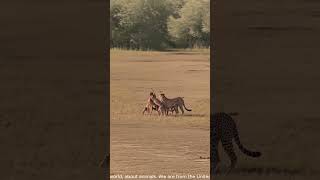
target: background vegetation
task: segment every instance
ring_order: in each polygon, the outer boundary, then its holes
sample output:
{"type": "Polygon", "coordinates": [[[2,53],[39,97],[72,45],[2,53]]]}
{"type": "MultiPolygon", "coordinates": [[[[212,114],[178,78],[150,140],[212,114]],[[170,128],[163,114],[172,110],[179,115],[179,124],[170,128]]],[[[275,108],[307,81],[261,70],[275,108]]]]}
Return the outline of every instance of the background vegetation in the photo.
{"type": "Polygon", "coordinates": [[[182,48],[205,47],[209,47],[210,43],[210,0],[111,0],[110,18],[111,38],[111,47],[117,48],[148,50],[147,49],[161,50],[169,48],[182,48]]]}

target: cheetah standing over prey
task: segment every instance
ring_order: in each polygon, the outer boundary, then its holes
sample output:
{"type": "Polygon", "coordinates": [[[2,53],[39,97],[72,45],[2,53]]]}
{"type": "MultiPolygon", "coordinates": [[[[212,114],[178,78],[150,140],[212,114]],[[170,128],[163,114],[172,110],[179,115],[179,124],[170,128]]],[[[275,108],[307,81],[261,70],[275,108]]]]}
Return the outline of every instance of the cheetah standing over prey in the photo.
{"type": "Polygon", "coordinates": [[[236,124],[234,120],[231,116],[237,114],[233,114],[231,113],[229,114],[221,112],[220,113],[216,113],[211,116],[211,120],[212,120],[210,128],[210,141],[211,146],[210,155],[210,161],[211,173],[215,174],[217,169],[217,166],[220,161],[218,151],[218,145],[220,140],[225,151],[229,157],[231,161],[231,164],[228,173],[235,167],[237,161],[237,157],[234,151],[232,141],[234,139],[236,144],[237,144],[242,153],[252,157],[260,157],[262,153],[258,152],[254,152],[247,149],[241,144],[236,124]]]}
{"type": "Polygon", "coordinates": [[[163,104],[168,108],[172,109],[172,107],[175,111],[177,115],[178,111],[178,107],[179,107],[182,113],[183,115],[184,113],[184,107],[187,111],[191,111],[191,109],[187,109],[184,103],[183,97],[178,97],[170,99],[166,97],[164,93],[161,93],[160,95],[160,99],[163,104]]]}

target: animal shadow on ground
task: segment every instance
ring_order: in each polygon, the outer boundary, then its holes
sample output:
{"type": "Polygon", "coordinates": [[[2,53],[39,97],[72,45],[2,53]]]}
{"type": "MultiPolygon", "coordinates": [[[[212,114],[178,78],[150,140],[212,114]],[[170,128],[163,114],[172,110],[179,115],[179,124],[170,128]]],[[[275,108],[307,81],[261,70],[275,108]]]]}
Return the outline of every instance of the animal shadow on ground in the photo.
{"type": "MultiPolygon", "coordinates": [[[[250,168],[244,167],[241,167],[230,170],[232,171],[228,174],[241,175],[249,175],[253,174],[260,175],[287,175],[291,176],[304,175],[316,175],[320,174],[320,172],[312,170],[300,169],[292,169],[273,167],[256,167],[250,168]]],[[[216,175],[227,175],[228,173],[228,168],[224,168],[218,170],[216,175]]]]}

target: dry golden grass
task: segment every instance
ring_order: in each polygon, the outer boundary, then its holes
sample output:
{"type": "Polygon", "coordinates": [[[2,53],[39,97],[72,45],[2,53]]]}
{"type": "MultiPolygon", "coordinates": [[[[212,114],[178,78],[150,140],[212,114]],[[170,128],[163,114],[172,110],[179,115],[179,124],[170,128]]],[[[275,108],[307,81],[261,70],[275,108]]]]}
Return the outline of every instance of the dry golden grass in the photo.
{"type": "Polygon", "coordinates": [[[209,115],[210,109],[209,104],[210,100],[209,83],[210,62],[209,53],[205,53],[201,51],[169,51],[165,52],[143,51],[127,51],[116,49],[111,50],[111,145],[111,174],[157,174],[209,174],[209,160],[201,160],[198,156],[209,156],[209,115]],[[143,116],[142,112],[147,100],[152,87],[158,95],[161,90],[169,97],[183,96],[187,107],[192,109],[192,112],[185,111],[185,116],[177,116],[159,117],[155,111],[151,116],[147,115],[143,116]]]}
{"type": "Polygon", "coordinates": [[[161,54],[161,52],[157,51],[145,51],[124,49],[117,48],[114,48],[110,49],[111,60],[113,58],[111,57],[115,57],[130,56],[155,56],[161,54]]]}
{"type": "Polygon", "coordinates": [[[110,51],[110,55],[112,60],[112,57],[132,56],[138,57],[141,56],[145,57],[148,56],[160,56],[165,54],[165,52],[180,53],[196,53],[204,55],[210,55],[210,49],[208,48],[196,48],[178,49],[169,49],[166,51],[162,51],[164,52],[158,51],[149,50],[147,51],[137,50],[131,49],[133,50],[127,49],[115,48],[111,48],[110,51]]]}

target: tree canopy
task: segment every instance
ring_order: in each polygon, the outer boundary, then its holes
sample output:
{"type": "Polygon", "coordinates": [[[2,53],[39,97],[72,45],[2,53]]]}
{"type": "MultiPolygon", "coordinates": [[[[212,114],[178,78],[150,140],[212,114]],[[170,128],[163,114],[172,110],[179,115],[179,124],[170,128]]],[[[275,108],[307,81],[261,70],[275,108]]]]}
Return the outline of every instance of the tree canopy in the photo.
{"type": "Polygon", "coordinates": [[[159,49],[157,50],[168,48],[191,48],[195,46],[202,47],[208,47],[210,43],[210,0],[111,0],[110,13],[111,47],[116,47],[132,49],[159,49]]]}

